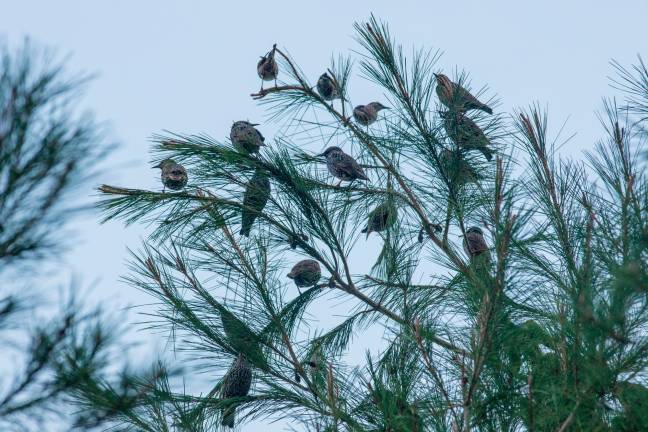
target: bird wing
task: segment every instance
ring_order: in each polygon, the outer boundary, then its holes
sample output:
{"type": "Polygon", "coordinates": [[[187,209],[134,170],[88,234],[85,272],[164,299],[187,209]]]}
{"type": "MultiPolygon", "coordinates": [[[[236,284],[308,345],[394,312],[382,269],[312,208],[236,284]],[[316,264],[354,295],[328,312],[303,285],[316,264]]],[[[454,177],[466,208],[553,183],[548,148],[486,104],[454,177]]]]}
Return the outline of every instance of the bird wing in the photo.
{"type": "Polygon", "coordinates": [[[350,177],[355,178],[361,178],[367,180],[368,179],[362,168],[354,158],[347,154],[343,154],[340,161],[340,168],[344,170],[350,177]]]}

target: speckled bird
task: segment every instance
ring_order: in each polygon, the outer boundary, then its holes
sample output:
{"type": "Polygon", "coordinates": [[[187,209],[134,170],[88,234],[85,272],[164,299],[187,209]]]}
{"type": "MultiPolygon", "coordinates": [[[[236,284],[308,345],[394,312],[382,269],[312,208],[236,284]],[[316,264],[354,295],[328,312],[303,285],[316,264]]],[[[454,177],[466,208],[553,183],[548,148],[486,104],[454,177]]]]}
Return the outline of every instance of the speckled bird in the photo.
{"type": "Polygon", "coordinates": [[[367,224],[367,226],[360,232],[365,233],[367,238],[371,232],[382,232],[392,225],[397,220],[397,210],[393,203],[385,202],[374,208],[369,214],[367,224]]]}
{"type": "Polygon", "coordinates": [[[463,244],[464,252],[472,259],[483,255],[489,257],[489,249],[484,238],[483,231],[478,227],[474,226],[467,229],[463,244]]]}
{"type": "Polygon", "coordinates": [[[248,183],[244,195],[241,222],[241,227],[240,234],[247,237],[255,220],[265,206],[269,198],[271,191],[271,185],[266,171],[257,169],[251,179],[248,183]]]}
{"type": "MultiPolygon", "coordinates": [[[[247,361],[243,355],[239,354],[230,367],[223,379],[222,386],[222,397],[225,399],[243,397],[248,395],[251,386],[252,378],[252,371],[247,361]]],[[[222,409],[221,414],[221,424],[230,428],[234,428],[236,404],[232,404],[222,409]]]]}
{"type": "Polygon", "coordinates": [[[331,78],[327,73],[323,73],[319,78],[317,82],[317,90],[321,97],[325,100],[330,101],[341,98],[341,94],[337,85],[336,81],[331,78]]]}
{"type": "Polygon", "coordinates": [[[257,72],[262,81],[261,84],[261,93],[263,90],[263,81],[275,81],[275,88],[277,85],[276,81],[278,76],[279,68],[275,58],[276,44],[274,44],[272,50],[262,57],[257,64],[257,72]]]}
{"type": "Polygon", "coordinates": [[[161,180],[164,186],[163,193],[167,187],[172,190],[180,190],[184,188],[188,181],[188,176],[187,172],[183,166],[177,163],[172,159],[165,159],[155,166],[155,168],[161,168],[161,180]]]}
{"type": "Polygon", "coordinates": [[[287,275],[288,278],[292,279],[297,287],[311,287],[317,284],[321,277],[321,271],[319,263],[315,260],[309,259],[304,259],[306,260],[299,261],[291,270],[287,275]]]}
{"type": "Polygon", "coordinates": [[[474,109],[481,110],[491,115],[493,111],[489,106],[481,102],[467,90],[460,85],[451,81],[446,75],[440,74],[434,74],[437,82],[436,91],[439,100],[448,108],[457,112],[463,112],[474,109]]]}
{"type": "Polygon", "coordinates": [[[368,181],[369,179],[362,168],[353,157],[347,154],[340,148],[335,146],[330,146],[319,156],[323,156],[326,158],[326,162],[329,173],[340,180],[339,184],[343,181],[353,181],[359,179],[368,181]]]}
{"type": "Polygon", "coordinates": [[[235,148],[240,152],[250,154],[259,152],[261,146],[265,146],[265,139],[261,133],[254,127],[259,125],[245,121],[237,121],[231,126],[230,138],[235,148]]]}
{"type": "Polygon", "coordinates": [[[364,126],[368,126],[375,122],[377,119],[379,111],[390,108],[383,105],[379,102],[372,102],[365,105],[359,105],[354,108],[353,112],[353,116],[356,122],[364,126]]]}
{"type": "Polygon", "coordinates": [[[454,141],[456,145],[466,150],[476,150],[481,152],[488,161],[492,160],[494,151],[489,147],[491,143],[479,126],[471,119],[462,113],[454,113],[446,110],[446,112],[439,112],[443,120],[445,130],[448,136],[454,141]]]}

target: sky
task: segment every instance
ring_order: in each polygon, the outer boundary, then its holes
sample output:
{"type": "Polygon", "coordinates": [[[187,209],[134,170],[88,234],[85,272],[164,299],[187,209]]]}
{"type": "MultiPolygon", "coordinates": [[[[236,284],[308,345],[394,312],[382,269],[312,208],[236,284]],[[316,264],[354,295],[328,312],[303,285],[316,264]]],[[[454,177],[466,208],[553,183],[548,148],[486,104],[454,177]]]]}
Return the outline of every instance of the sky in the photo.
{"type": "MultiPolygon", "coordinates": [[[[70,55],[69,69],[97,74],[81,103],[105,123],[110,138],[121,146],[108,157],[100,173],[79,196],[80,200],[96,200],[94,188],[102,183],[141,188],[158,188],[159,172],[150,168],[149,136],[164,130],[188,133],[205,133],[225,140],[232,122],[243,118],[264,123],[264,110],[248,96],[260,86],[255,67],[257,59],[275,43],[288,50],[313,81],[328,67],[331,56],[359,48],[353,37],[353,22],[367,19],[370,13],[389,23],[392,33],[404,47],[416,46],[442,50],[438,68],[451,72],[456,69],[469,71],[474,88],[486,85],[500,99],[499,112],[509,112],[536,102],[549,110],[550,130],[556,133],[565,124],[561,137],[577,134],[564,145],[563,155],[577,157],[592,146],[603,132],[594,112],[601,108],[601,97],[618,94],[609,86],[611,58],[630,66],[641,53],[648,59],[648,41],[645,30],[647,1],[486,1],[310,2],[122,1],[59,1],[0,0],[0,37],[16,45],[27,35],[35,42],[70,55]]],[[[100,225],[98,213],[88,214],[75,224],[75,246],[62,258],[65,278],[76,277],[89,299],[117,312],[151,302],[149,298],[119,280],[126,273],[127,249],[138,249],[147,231],[143,226],[124,227],[119,221],[100,225]]],[[[352,80],[354,99],[374,100],[379,89],[357,77],[352,80]]],[[[164,349],[164,342],[135,331],[127,336],[144,347],[139,350],[150,353],[164,349]]],[[[282,422],[264,427],[267,432],[287,429],[282,422]]],[[[276,125],[262,124],[264,135],[271,136],[276,125]]],[[[126,313],[136,322],[139,318],[132,309],[126,313]]],[[[246,426],[241,430],[254,430],[258,423],[246,426]]]]}

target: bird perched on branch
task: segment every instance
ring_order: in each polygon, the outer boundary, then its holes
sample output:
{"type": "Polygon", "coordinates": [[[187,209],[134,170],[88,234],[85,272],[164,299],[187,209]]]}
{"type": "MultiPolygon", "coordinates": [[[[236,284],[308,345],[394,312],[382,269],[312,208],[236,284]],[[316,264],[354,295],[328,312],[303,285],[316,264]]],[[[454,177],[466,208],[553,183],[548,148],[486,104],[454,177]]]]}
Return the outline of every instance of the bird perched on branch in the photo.
{"type": "Polygon", "coordinates": [[[336,81],[333,79],[326,72],[320,76],[317,82],[317,90],[320,95],[324,100],[330,101],[341,98],[341,94],[336,81]]]}
{"type": "Polygon", "coordinates": [[[444,126],[446,133],[458,146],[468,150],[477,150],[481,152],[489,162],[492,158],[493,150],[489,147],[490,141],[479,126],[471,119],[462,113],[447,111],[439,113],[443,119],[444,126]]]}
{"type": "Polygon", "coordinates": [[[163,193],[167,187],[172,190],[180,190],[184,188],[188,181],[188,175],[184,167],[176,162],[172,159],[165,159],[153,168],[161,168],[161,180],[164,186],[163,193]]]}
{"type": "Polygon", "coordinates": [[[339,184],[343,181],[352,181],[359,179],[370,181],[362,168],[353,157],[343,152],[341,148],[334,146],[330,146],[319,156],[323,156],[326,158],[326,162],[329,173],[340,180],[339,184]]]}
{"type": "Polygon", "coordinates": [[[466,253],[471,259],[471,261],[477,257],[482,255],[488,257],[490,256],[489,251],[488,245],[487,245],[483,235],[483,231],[478,227],[474,226],[467,229],[463,244],[463,248],[466,253]]]}
{"type": "Polygon", "coordinates": [[[278,86],[276,82],[279,70],[278,65],[275,59],[276,44],[274,44],[272,50],[262,57],[257,64],[257,72],[262,81],[261,84],[261,93],[263,90],[263,81],[275,81],[275,87],[278,86]]]}
{"type": "Polygon", "coordinates": [[[265,146],[265,139],[261,133],[254,127],[259,125],[258,124],[254,124],[247,121],[237,121],[231,126],[230,138],[235,148],[240,152],[250,154],[259,152],[261,146],[265,146]]]}
{"type": "MultiPolygon", "coordinates": [[[[230,367],[223,379],[222,386],[222,395],[223,399],[244,397],[248,395],[251,386],[252,376],[252,371],[247,361],[243,355],[239,354],[230,367]]],[[[238,403],[232,403],[221,409],[221,424],[230,428],[234,428],[235,418],[235,411],[238,403]]]]}
{"type": "Polygon", "coordinates": [[[478,181],[481,177],[479,174],[462,155],[460,151],[452,151],[445,148],[440,154],[440,161],[445,171],[445,173],[452,183],[460,186],[469,183],[478,181]]]}
{"type": "Polygon", "coordinates": [[[319,263],[316,261],[311,259],[307,259],[298,262],[287,275],[288,278],[293,279],[297,287],[311,287],[317,284],[317,283],[321,277],[321,271],[319,263]]]}
{"type": "Polygon", "coordinates": [[[469,110],[476,109],[483,111],[489,114],[493,112],[491,108],[485,104],[481,102],[473,95],[460,85],[451,81],[446,75],[440,74],[434,74],[437,82],[436,92],[441,102],[450,109],[457,112],[464,112],[469,110]]]}
{"type": "Polygon", "coordinates": [[[353,112],[353,116],[356,121],[360,124],[364,126],[368,126],[376,121],[378,116],[379,111],[390,108],[383,105],[379,102],[372,102],[366,105],[359,105],[354,108],[353,112]]]}
{"type": "Polygon", "coordinates": [[[271,187],[267,172],[263,170],[257,169],[251,179],[248,183],[244,195],[241,222],[241,227],[240,234],[247,237],[255,220],[265,206],[269,198],[271,191],[271,187]]]}
{"type": "Polygon", "coordinates": [[[392,225],[396,221],[397,215],[397,210],[392,202],[385,202],[378,206],[369,213],[367,225],[361,232],[366,234],[367,239],[371,232],[382,232],[392,225]]]}

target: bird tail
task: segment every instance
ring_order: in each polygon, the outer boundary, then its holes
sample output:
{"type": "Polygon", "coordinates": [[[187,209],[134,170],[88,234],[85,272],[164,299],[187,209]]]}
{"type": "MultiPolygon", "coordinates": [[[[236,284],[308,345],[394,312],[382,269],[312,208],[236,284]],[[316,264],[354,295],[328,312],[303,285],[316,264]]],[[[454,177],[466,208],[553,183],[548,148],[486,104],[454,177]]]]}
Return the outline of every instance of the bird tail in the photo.
{"type": "Polygon", "coordinates": [[[233,405],[222,410],[222,414],[221,425],[226,426],[230,428],[234,428],[235,416],[235,408],[233,405]]]}
{"type": "Polygon", "coordinates": [[[491,161],[493,156],[493,151],[490,149],[486,147],[485,147],[482,149],[481,150],[487,161],[491,161]]]}
{"type": "Polygon", "coordinates": [[[250,227],[248,226],[242,226],[240,232],[240,234],[246,237],[249,237],[250,231],[250,227]]]}

